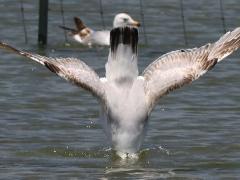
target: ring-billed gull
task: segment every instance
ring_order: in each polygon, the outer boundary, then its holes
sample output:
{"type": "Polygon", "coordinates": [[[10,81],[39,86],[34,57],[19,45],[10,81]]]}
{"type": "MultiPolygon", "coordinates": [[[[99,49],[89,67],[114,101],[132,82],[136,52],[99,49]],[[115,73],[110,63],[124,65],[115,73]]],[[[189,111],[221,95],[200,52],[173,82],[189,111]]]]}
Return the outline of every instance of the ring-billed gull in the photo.
{"type": "MultiPolygon", "coordinates": [[[[111,31],[107,30],[96,31],[86,26],[83,22],[79,17],[74,17],[74,21],[76,26],[76,29],[71,28],[63,26],[58,26],[60,27],[68,31],[69,31],[69,35],[76,41],[84,45],[88,45],[90,48],[92,45],[109,46],[110,44],[110,32],[111,31]]],[[[130,27],[139,27],[140,25],[140,23],[132,18],[131,16],[126,13],[118,13],[114,18],[113,22],[113,26],[114,28],[119,27],[129,26],[130,27]]]]}
{"type": "Polygon", "coordinates": [[[106,70],[106,76],[101,78],[92,69],[79,59],[71,58],[51,58],[31,53],[16,49],[4,43],[0,43],[0,47],[11,50],[16,53],[29,58],[45,66],[51,71],[56,74],[93,94],[99,101],[101,105],[101,115],[100,119],[103,124],[104,129],[113,147],[121,157],[135,157],[141,146],[150,113],[161,97],[176,89],[188,84],[197,79],[208,71],[212,69],[215,65],[240,47],[240,27],[223,35],[219,40],[214,43],[210,43],[200,47],[191,49],[173,51],[162,56],[151,63],[140,76],[138,72],[137,59],[138,32],[136,28],[124,27],[120,27],[112,30],[110,36],[110,48],[108,60],[105,66],[106,70]]]}

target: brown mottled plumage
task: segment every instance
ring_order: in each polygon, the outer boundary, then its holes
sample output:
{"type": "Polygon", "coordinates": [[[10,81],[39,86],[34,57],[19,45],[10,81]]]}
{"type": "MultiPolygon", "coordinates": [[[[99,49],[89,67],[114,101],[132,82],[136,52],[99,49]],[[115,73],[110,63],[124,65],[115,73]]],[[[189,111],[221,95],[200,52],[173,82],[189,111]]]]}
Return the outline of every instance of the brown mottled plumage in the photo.
{"type": "Polygon", "coordinates": [[[100,79],[98,75],[96,74],[94,70],[93,70],[82,61],[78,59],[74,58],[54,58],[42,56],[36,54],[30,53],[20,50],[17,49],[5,43],[1,42],[0,43],[0,48],[3,48],[9,50],[26,57],[31,59],[47,67],[50,71],[71,82],[76,85],[81,87],[84,89],[89,91],[95,96],[101,100],[104,101],[103,94],[104,92],[101,86],[100,79]]]}
{"type": "Polygon", "coordinates": [[[144,70],[143,75],[146,81],[145,88],[148,98],[149,105],[153,107],[159,99],[161,97],[169,92],[181,87],[186,84],[188,84],[197,79],[202,75],[213,68],[217,63],[227,56],[240,47],[240,28],[237,28],[231,32],[228,32],[224,35],[216,42],[211,44],[207,44],[199,48],[188,49],[184,50],[179,50],[168,53],[160,57],[152,63],[144,70]]]}

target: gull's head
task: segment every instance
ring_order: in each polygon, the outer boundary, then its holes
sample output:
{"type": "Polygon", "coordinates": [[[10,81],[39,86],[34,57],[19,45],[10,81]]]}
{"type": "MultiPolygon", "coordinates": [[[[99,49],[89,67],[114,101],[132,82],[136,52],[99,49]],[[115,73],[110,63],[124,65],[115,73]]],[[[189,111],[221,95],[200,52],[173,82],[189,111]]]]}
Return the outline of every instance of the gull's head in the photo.
{"type": "Polygon", "coordinates": [[[133,18],[129,15],[125,13],[120,13],[116,15],[113,22],[113,26],[114,28],[119,27],[123,27],[127,26],[132,27],[139,27],[140,25],[141,24],[137,21],[133,20],[133,18]]]}

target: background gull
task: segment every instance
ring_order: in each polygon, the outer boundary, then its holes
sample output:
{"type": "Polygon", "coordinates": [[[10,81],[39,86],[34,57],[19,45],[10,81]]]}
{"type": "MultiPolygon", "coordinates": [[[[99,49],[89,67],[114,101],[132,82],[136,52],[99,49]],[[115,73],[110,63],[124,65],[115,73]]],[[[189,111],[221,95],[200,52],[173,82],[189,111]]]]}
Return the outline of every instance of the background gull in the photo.
{"type": "MultiPolygon", "coordinates": [[[[76,26],[76,29],[71,28],[63,26],[58,26],[65,30],[69,31],[69,35],[76,41],[84,45],[88,45],[90,48],[92,45],[109,46],[110,44],[110,32],[111,31],[107,30],[96,31],[86,26],[83,22],[79,17],[74,17],[74,21],[76,26]]],[[[140,25],[140,23],[132,18],[129,14],[125,13],[120,13],[116,15],[115,16],[113,22],[113,27],[122,27],[126,26],[133,27],[139,27],[140,25]]]]}

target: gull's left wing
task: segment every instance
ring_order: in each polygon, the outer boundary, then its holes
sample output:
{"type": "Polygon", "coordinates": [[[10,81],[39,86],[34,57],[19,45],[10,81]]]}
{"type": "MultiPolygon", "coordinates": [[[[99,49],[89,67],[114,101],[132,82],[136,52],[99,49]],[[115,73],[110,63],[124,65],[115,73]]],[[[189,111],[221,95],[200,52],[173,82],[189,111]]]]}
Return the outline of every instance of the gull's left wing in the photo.
{"type": "Polygon", "coordinates": [[[49,70],[63,78],[84,89],[90,92],[95,96],[100,99],[100,100],[105,101],[105,93],[104,89],[103,84],[100,80],[99,76],[97,75],[95,71],[88,66],[82,61],[78,59],[74,58],[55,58],[47,57],[19,50],[5,43],[1,42],[0,43],[0,48],[6,49],[11,51],[15,53],[31,59],[43,65],[49,69],[49,70]]]}
{"type": "Polygon", "coordinates": [[[160,57],[149,65],[144,71],[143,75],[145,82],[144,86],[148,105],[150,110],[152,109],[159,99],[161,97],[169,92],[188,84],[197,79],[208,71],[216,65],[220,61],[224,58],[229,55],[240,47],[240,28],[237,28],[231,32],[228,32],[224,35],[216,42],[212,44],[208,44],[198,48],[189,49],[185,50],[179,50],[168,53],[160,57]]]}

